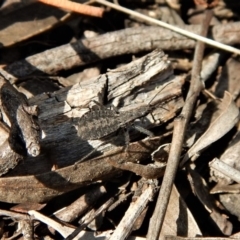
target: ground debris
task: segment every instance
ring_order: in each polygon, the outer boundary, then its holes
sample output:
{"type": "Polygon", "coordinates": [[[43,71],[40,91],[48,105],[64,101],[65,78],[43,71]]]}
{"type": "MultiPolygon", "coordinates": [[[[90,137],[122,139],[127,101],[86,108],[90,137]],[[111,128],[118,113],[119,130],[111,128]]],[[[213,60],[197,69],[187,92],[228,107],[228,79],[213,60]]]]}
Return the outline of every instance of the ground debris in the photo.
{"type": "MultiPolygon", "coordinates": [[[[217,240],[238,239],[240,235],[240,222],[239,200],[240,192],[239,137],[240,77],[239,70],[240,6],[238,1],[223,0],[205,1],[201,0],[183,1],[175,0],[137,1],[133,0],[113,1],[98,0],[83,8],[100,10],[104,14],[97,18],[64,11],[54,7],[54,0],[49,0],[50,6],[35,1],[5,0],[0,11],[1,40],[0,97],[0,216],[0,239],[90,239],[205,240],[217,240]],[[201,34],[201,39],[209,44],[204,46],[196,34],[201,34]]],[[[72,6],[79,6],[75,0],[72,6]]]]}

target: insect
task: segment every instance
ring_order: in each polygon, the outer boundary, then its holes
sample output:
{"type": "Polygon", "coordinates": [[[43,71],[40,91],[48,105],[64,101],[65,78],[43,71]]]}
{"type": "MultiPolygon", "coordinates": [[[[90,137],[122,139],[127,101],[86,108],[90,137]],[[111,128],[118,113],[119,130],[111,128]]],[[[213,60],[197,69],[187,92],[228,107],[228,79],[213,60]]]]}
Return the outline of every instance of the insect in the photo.
{"type": "MultiPolygon", "coordinates": [[[[168,83],[154,96],[148,104],[133,110],[119,112],[116,108],[111,109],[106,107],[104,107],[101,109],[90,111],[82,116],[78,123],[78,135],[84,140],[94,140],[103,138],[120,129],[126,129],[135,119],[140,118],[145,116],[152,111],[154,107],[150,105],[159,92],[163,90],[166,86],[171,83],[168,83]]],[[[139,126],[133,125],[133,127],[142,132],[148,135],[153,136],[153,135],[150,131],[139,126]]]]}

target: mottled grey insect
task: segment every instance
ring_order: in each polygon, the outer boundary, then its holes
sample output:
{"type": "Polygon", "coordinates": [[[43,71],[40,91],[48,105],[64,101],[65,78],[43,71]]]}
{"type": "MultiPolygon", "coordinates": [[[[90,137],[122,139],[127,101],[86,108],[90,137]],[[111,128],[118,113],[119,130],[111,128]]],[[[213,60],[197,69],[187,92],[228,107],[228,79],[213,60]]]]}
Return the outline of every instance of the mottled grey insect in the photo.
{"type": "MultiPolygon", "coordinates": [[[[107,136],[116,131],[122,128],[126,129],[135,119],[143,117],[150,113],[154,107],[150,105],[150,104],[156,96],[156,94],[153,99],[146,105],[133,110],[119,112],[117,109],[111,109],[104,107],[102,109],[94,110],[88,112],[82,116],[78,123],[78,135],[84,140],[93,140],[100,139],[107,136]]],[[[143,128],[139,126],[133,125],[136,129],[148,135],[153,136],[153,135],[150,131],[143,128]]],[[[168,85],[168,84],[164,86],[166,87],[168,85]]]]}

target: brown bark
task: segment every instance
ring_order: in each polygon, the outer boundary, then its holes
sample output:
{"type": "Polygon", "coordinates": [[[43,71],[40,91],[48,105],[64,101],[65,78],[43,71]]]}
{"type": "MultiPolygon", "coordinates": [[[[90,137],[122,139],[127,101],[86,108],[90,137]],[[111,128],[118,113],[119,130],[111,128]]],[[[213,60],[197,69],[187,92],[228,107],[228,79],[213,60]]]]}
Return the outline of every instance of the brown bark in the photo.
{"type": "MultiPolygon", "coordinates": [[[[170,119],[175,116],[176,112],[183,104],[181,93],[182,85],[184,81],[184,77],[177,77],[173,75],[170,63],[162,51],[155,51],[120,68],[111,71],[98,77],[91,79],[83,84],[77,84],[71,87],[64,88],[51,94],[39,95],[29,100],[29,104],[37,105],[39,109],[39,124],[42,131],[41,149],[43,149],[40,156],[33,158],[29,157],[20,163],[15,169],[8,173],[8,178],[0,178],[1,201],[14,202],[36,201],[40,202],[48,200],[55,196],[79,187],[84,186],[93,182],[106,179],[120,171],[111,164],[114,162],[118,162],[123,159],[134,162],[144,160],[153,149],[146,146],[159,146],[151,142],[145,142],[144,144],[130,145],[127,152],[123,151],[122,147],[116,148],[118,145],[125,146],[124,138],[120,131],[115,138],[111,138],[100,140],[85,141],[78,137],[76,127],[79,119],[84,113],[83,108],[91,105],[92,98],[103,103],[103,99],[109,98],[109,102],[120,108],[118,112],[136,109],[151,102],[151,108],[154,104],[154,111],[150,114],[143,118],[142,122],[138,121],[138,125],[148,129],[170,119]],[[80,159],[88,154],[94,148],[101,152],[113,147],[113,156],[105,157],[66,167],[77,162],[80,159]],[[60,169],[55,171],[51,171],[54,165],[60,169]],[[106,86],[109,91],[107,96],[104,96],[106,86]],[[103,145],[100,150],[99,145],[103,145]],[[158,90],[155,86],[159,86],[158,90]],[[161,106],[165,103],[164,107],[161,106]]],[[[149,166],[145,169],[137,170],[137,174],[146,172],[149,177],[153,177],[149,172],[149,166]]],[[[130,166],[129,170],[135,171],[135,168],[130,166]]]]}
{"type": "Polygon", "coordinates": [[[92,183],[100,180],[104,181],[122,171],[112,166],[109,162],[113,161],[121,161],[126,158],[128,162],[140,162],[146,159],[154,148],[153,146],[157,147],[159,143],[159,137],[152,140],[148,140],[138,143],[134,143],[130,144],[128,152],[124,152],[121,147],[111,152],[106,156],[101,157],[67,167],[58,170],[32,176],[0,178],[0,191],[1,189],[0,201],[12,203],[29,202],[45,202],[56,196],[60,195],[71,190],[84,186],[86,186],[92,183]]]}
{"type": "MultiPolygon", "coordinates": [[[[81,39],[74,43],[67,44],[29,57],[25,59],[9,65],[3,69],[7,72],[2,71],[6,78],[12,82],[15,82],[19,78],[38,73],[53,75],[62,70],[66,70],[93,62],[108,58],[125,54],[133,54],[145,51],[150,51],[160,47],[163,50],[177,50],[194,48],[197,42],[181,35],[160,27],[140,27],[138,28],[130,28],[118,31],[108,33],[89,39],[81,39]]],[[[239,22],[224,24],[213,26],[208,36],[211,37],[215,40],[230,45],[239,43],[240,33],[240,24],[239,22]]],[[[189,26],[185,26],[184,29],[200,34],[200,25],[191,25],[189,26]]]]}
{"type": "Polygon", "coordinates": [[[125,144],[124,138],[122,132],[116,133],[116,139],[84,141],[77,134],[77,129],[78,121],[85,112],[89,110],[87,107],[92,105],[92,100],[104,104],[103,99],[109,99],[108,103],[115,105],[121,111],[134,110],[139,107],[150,102],[157,93],[157,95],[151,105],[160,107],[152,111],[153,119],[151,115],[145,117],[137,124],[147,129],[154,127],[174,117],[178,109],[182,107],[183,101],[181,95],[181,88],[184,81],[184,76],[177,77],[172,74],[171,66],[163,52],[159,51],[154,51],[146,56],[120,68],[116,69],[92,79],[84,83],[65,88],[53,93],[38,95],[29,100],[29,105],[37,105],[39,109],[38,121],[42,131],[41,150],[41,155],[35,158],[29,157],[19,164],[9,175],[14,176],[19,176],[43,173],[51,170],[54,164],[59,168],[71,165],[85,156],[97,147],[97,151],[125,144]],[[162,84],[170,81],[172,82],[158,94],[162,84]],[[105,97],[106,89],[109,90],[105,97]],[[100,148],[97,146],[105,144],[100,148]],[[154,88],[159,85],[159,89],[154,88]],[[168,103],[162,107],[164,103],[168,103]]]}

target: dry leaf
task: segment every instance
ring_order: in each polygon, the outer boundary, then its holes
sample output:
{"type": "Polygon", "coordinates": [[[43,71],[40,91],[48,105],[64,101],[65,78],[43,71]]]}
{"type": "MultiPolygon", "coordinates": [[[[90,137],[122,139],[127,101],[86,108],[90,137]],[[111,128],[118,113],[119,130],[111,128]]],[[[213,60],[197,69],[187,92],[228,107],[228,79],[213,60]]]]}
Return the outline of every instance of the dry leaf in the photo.
{"type": "Polygon", "coordinates": [[[226,209],[233,215],[237,217],[238,217],[238,221],[240,221],[240,203],[239,205],[240,199],[240,194],[220,194],[219,197],[220,202],[221,202],[226,209]]]}
{"type": "Polygon", "coordinates": [[[239,110],[233,100],[233,98],[231,94],[227,92],[225,92],[224,97],[222,100],[220,107],[222,109],[222,113],[220,115],[209,127],[206,131],[197,141],[188,151],[184,158],[182,162],[182,164],[186,162],[188,159],[193,157],[195,158],[199,155],[200,151],[204,149],[219,139],[223,136],[236,124],[239,119],[239,110]]]}
{"type": "Polygon", "coordinates": [[[9,13],[7,16],[1,15],[0,20],[0,27],[1,31],[0,34],[1,44],[0,48],[12,45],[18,42],[22,41],[42,32],[50,28],[55,24],[59,22],[60,18],[67,14],[61,10],[56,8],[52,8],[40,3],[36,2],[22,9],[9,13]]]}
{"type": "Polygon", "coordinates": [[[220,183],[217,184],[212,188],[210,192],[211,194],[222,193],[240,193],[240,184],[224,185],[223,185],[220,183]]]}
{"type": "Polygon", "coordinates": [[[26,213],[31,210],[34,210],[39,211],[45,207],[46,205],[47,204],[43,204],[27,202],[25,203],[19,204],[10,208],[10,210],[21,213],[26,213]]]}
{"type": "Polygon", "coordinates": [[[187,237],[171,236],[167,236],[166,235],[165,240],[230,240],[234,239],[234,238],[214,237],[187,237]]]}
{"type": "Polygon", "coordinates": [[[193,237],[197,235],[202,235],[202,234],[196,222],[191,213],[187,207],[184,201],[179,194],[175,186],[173,186],[166,214],[161,233],[160,234],[159,240],[163,240],[166,235],[180,235],[184,236],[193,237]]]}
{"type": "Polygon", "coordinates": [[[223,68],[220,76],[218,80],[218,85],[216,86],[215,95],[219,97],[223,97],[224,93],[224,91],[226,91],[230,92],[233,96],[234,99],[239,96],[240,90],[240,83],[239,85],[240,77],[240,61],[236,58],[230,58],[227,62],[225,66],[223,68]]]}
{"type": "MultiPolygon", "coordinates": [[[[220,160],[228,165],[233,168],[240,170],[240,160],[239,162],[240,154],[240,133],[239,131],[230,143],[227,149],[222,155],[220,159],[220,160]]],[[[210,174],[211,174],[212,179],[216,182],[222,182],[222,184],[230,184],[234,181],[229,177],[228,177],[220,172],[211,168],[210,174]]]]}
{"type": "Polygon", "coordinates": [[[128,152],[123,151],[122,147],[119,147],[109,152],[101,157],[67,167],[58,170],[36,175],[15,177],[0,178],[0,201],[13,203],[34,202],[46,202],[54,197],[82,186],[86,186],[94,182],[101,180],[106,180],[122,171],[114,167],[108,163],[114,160],[115,161],[123,161],[123,159],[129,162],[139,162],[144,161],[159,144],[160,138],[156,137],[151,139],[148,138],[142,141],[131,143],[128,148],[128,152]]]}
{"type": "Polygon", "coordinates": [[[186,141],[185,146],[189,148],[193,146],[197,139],[199,139],[201,135],[205,132],[211,123],[218,117],[219,113],[217,110],[217,105],[215,101],[210,101],[210,102],[200,105],[196,110],[195,116],[193,117],[197,120],[195,121],[190,123],[186,133],[186,141]]]}
{"type": "Polygon", "coordinates": [[[215,222],[216,226],[218,226],[219,230],[225,235],[231,235],[233,226],[231,222],[227,220],[227,216],[220,213],[217,206],[216,201],[209,193],[208,187],[207,184],[203,178],[195,171],[189,168],[189,178],[193,191],[198,198],[204,206],[210,213],[210,215],[211,219],[215,222]]]}

